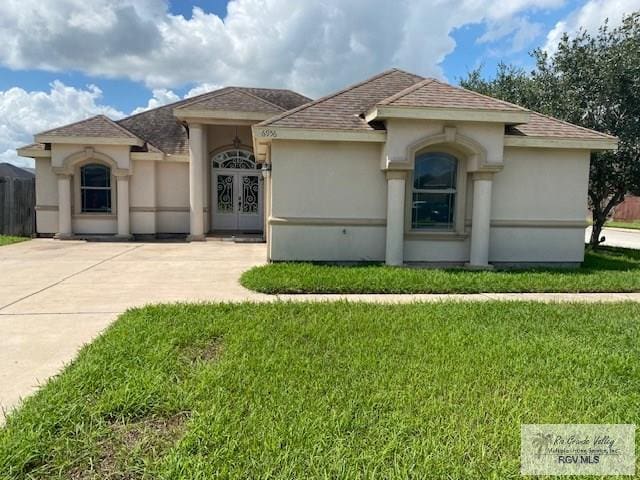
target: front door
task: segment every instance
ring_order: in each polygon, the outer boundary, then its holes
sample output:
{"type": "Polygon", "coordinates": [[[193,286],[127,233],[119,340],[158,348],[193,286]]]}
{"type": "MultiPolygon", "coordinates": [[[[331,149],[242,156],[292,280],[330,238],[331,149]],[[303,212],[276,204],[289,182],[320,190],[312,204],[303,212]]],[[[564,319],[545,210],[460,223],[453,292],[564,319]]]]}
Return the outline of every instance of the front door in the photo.
{"type": "Polygon", "coordinates": [[[211,220],[212,230],[219,231],[258,232],[263,230],[262,197],[262,189],[261,174],[256,165],[252,153],[239,150],[225,151],[215,156],[212,163],[212,199],[211,220]]]}

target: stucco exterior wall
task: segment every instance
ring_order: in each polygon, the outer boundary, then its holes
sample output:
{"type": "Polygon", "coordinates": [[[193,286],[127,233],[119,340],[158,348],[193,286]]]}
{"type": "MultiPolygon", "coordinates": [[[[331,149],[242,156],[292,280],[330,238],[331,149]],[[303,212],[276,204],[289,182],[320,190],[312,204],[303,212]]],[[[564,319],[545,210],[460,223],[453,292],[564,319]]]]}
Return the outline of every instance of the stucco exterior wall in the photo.
{"type": "Polygon", "coordinates": [[[384,260],[385,236],[384,220],[386,215],[386,183],[384,173],[379,169],[380,145],[371,143],[274,141],[271,148],[272,168],[272,188],[270,238],[272,260],[298,259],[303,260],[384,260]]]}
{"type": "Polygon", "coordinates": [[[504,169],[495,176],[493,185],[491,243],[490,250],[490,262],[581,262],[584,255],[584,225],[587,215],[587,195],[590,155],[588,151],[532,148],[511,148],[507,147],[504,156],[504,169]]]}
{"type": "MultiPolygon", "coordinates": [[[[420,130],[420,122],[409,121],[396,124],[399,134],[392,148],[374,143],[274,141],[271,148],[272,174],[272,205],[269,235],[271,260],[382,261],[385,255],[386,183],[384,172],[380,168],[380,158],[391,152],[402,153],[405,149],[398,147],[442,130],[442,124],[420,130]]],[[[467,124],[458,127],[458,131],[482,143],[496,163],[504,163],[504,169],[493,176],[493,187],[489,260],[494,263],[579,262],[583,260],[589,161],[589,152],[585,150],[526,148],[507,147],[501,150],[501,127],[493,125],[467,124]]],[[[469,261],[473,191],[473,181],[468,173],[464,199],[465,232],[453,238],[422,238],[407,232],[404,243],[404,262],[465,263],[469,261]]],[[[409,187],[406,202],[408,210],[411,200],[409,187]]],[[[413,176],[410,171],[406,183],[410,185],[413,176]]]]}
{"type": "Polygon", "coordinates": [[[57,178],[51,168],[51,161],[47,158],[39,158],[35,160],[36,170],[36,224],[37,232],[46,235],[50,235],[55,234],[58,230],[58,197],[57,178]]]}
{"type": "Polygon", "coordinates": [[[156,167],[159,162],[153,161],[132,161],[132,169],[133,173],[130,179],[130,210],[131,234],[155,234],[157,230],[156,219],[157,214],[156,209],[156,167]]]}
{"type": "Polygon", "coordinates": [[[185,233],[189,232],[189,162],[164,162],[157,162],[156,168],[157,209],[157,233],[185,233]]]}

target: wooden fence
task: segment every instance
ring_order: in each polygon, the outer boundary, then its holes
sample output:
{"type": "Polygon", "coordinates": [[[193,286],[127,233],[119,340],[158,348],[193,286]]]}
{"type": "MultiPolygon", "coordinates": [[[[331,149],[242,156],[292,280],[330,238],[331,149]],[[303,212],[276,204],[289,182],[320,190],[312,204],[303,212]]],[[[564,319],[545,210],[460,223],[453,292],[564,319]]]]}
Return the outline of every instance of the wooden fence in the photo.
{"type": "Polygon", "coordinates": [[[31,178],[22,178],[0,177],[0,234],[22,236],[31,236],[35,234],[35,179],[31,178]]]}

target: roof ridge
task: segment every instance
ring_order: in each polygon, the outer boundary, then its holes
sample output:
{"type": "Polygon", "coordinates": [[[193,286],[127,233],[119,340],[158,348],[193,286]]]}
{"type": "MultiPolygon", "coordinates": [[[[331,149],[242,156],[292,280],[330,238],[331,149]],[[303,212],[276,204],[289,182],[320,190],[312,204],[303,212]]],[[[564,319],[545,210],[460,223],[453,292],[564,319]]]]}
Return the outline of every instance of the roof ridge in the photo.
{"type": "Polygon", "coordinates": [[[377,103],[380,105],[386,105],[403,97],[414,91],[435,81],[436,80],[432,78],[428,77],[423,80],[412,85],[400,91],[395,94],[388,97],[377,103]]]}
{"type": "Polygon", "coordinates": [[[243,88],[249,88],[247,87],[232,87],[234,91],[237,91],[253,98],[264,103],[272,106],[282,111],[286,111],[287,110],[283,107],[273,103],[256,95],[255,95],[248,91],[243,88]]]}
{"type": "Polygon", "coordinates": [[[514,103],[510,102],[477,92],[467,89],[458,85],[453,85],[446,82],[443,82],[439,80],[434,78],[434,82],[456,89],[461,90],[468,93],[485,98],[498,102],[510,105],[518,109],[526,111],[530,111],[530,110],[514,103]]]}
{"type": "Polygon", "coordinates": [[[594,133],[600,136],[607,138],[618,139],[618,137],[592,129],[585,127],[554,117],[550,115],[545,114],[532,110],[526,109],[531,113],[538,115],[569,126],[583,130],[590,133],[594,133]]]}
{"type": "Polygon", "coordinates": [[[125,127],[101,113],[102,114],[97,114],[78,121],[56,127],[47,130],[34,135],[37,136],[46,135],[51,133],[62,128],[66,128],[75,126],[99,118],[108,122],[108,123],[129,136],[141,140],[143,140],[134,133],[129,130],[125,127]]]}
{"type": "Polygon", "coordinates": [[[237,90],[237,87],[232,87],[228,86],[220,89],[211,91],[191,98],[185,99],[183,104],[175,108],[182,108],[192,104],[197,103],[203,100],[207,97],[206,99],[210,99],[222,95],[231,91],[237,90]]]}
{"type": "Polygon", "coordinates": [[[338,91],[334,92],[290,110],[285,111],[281,114],[277,115],[257,124],[261,126],[265,125],[265,126],[306,109],[324,102],[373,81],[396,72],[407,74],[420,78],[420,77],[414,74],[410,74],[399,69],[395,68],[391,68],[362,81],[348,86],[338,91]]]}
{"type": "Polygon", "coordinates": [[[144,110],[138,113],[132,114],[117,121],[119,122],[133,118],[150,112],[166,108],[172,107],[178,104],[190,102],[201,97],[203,97],[212,93],[227,89],[228,87],[221,87],[223,88],[202,93],[192,97],[187,98],[183,98],[174,102],[169,103],[152,108],[144,110]]]}
{"type": "Polygon", "coordinates": [[[92,119],[94,119],[98,117],[105,116],[102,114],[98,114],[91,116],[81,120],[64,125],[48,129],[48,130],[37,133],[34,136],[44,135],[58,129],[65,127],[69,127],[74,126],[92,119]]]}

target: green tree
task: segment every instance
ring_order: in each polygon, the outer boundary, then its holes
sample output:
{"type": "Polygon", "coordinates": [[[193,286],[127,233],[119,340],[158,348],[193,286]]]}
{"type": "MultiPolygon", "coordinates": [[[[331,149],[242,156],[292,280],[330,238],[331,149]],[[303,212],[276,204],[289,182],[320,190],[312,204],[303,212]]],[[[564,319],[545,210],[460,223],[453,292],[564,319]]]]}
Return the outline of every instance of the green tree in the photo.
{"type": "Polygon", "coordinates": [[[531,72],[503,64],[499,65],[494,79],[484,80],[479,69],[470,72],[460,82],[463,87],[512,102],[581,126],[618,136],[619,146],[616,152],[593,153],[590,166],[589,205],[593,214],[593,229],[589,245],[596,247],[601,241],[602,228],[616,206],[623,201],[626,193],[640,194],[640,12],[636,12],[624,18],[620,26],[611,29],[606,21],[594,35],[582,29],[573,39],[565,34],[552,54],[538,48],[531,53],[537,65],[531,72]]]}

